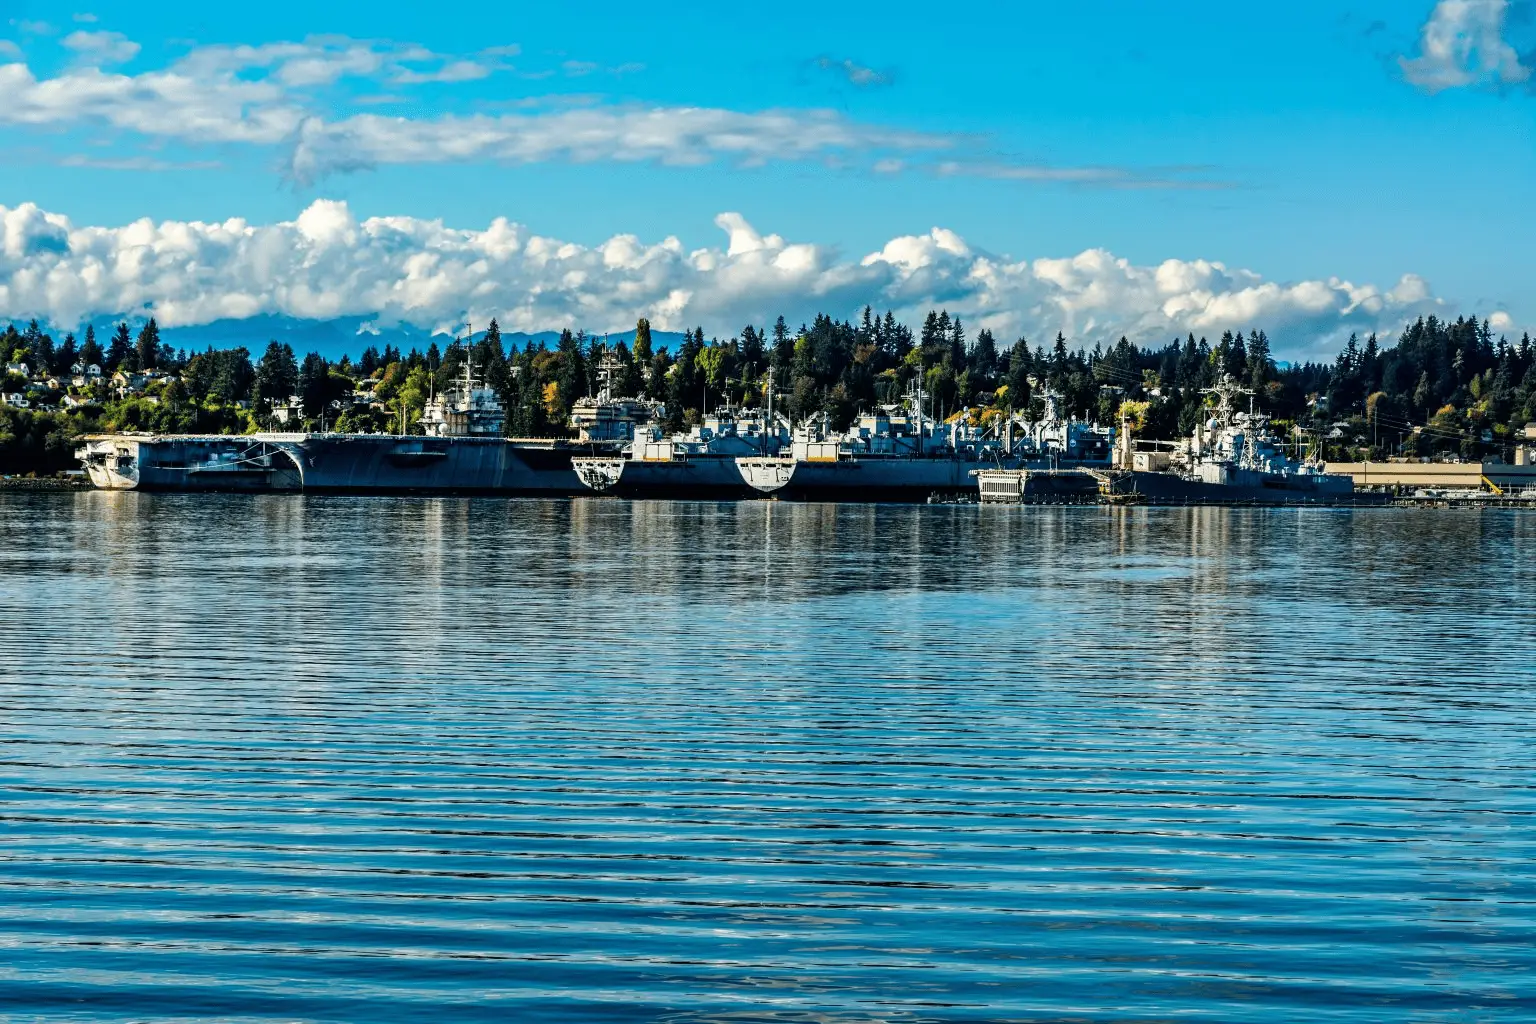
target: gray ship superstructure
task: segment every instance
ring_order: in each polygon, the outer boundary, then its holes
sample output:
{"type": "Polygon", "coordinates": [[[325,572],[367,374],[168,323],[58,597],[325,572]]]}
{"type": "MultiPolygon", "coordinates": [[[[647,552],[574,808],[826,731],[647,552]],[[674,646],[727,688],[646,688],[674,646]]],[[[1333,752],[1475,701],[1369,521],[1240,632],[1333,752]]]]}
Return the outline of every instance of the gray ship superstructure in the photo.
{"type": "Polygon", "coordinates": [[[1060,466],[1109,464],[1112,434],[1080,421],[1055,419],[1055,404],[1049,405],[1047,419],[1036,424],[1021,424],[1009,418],[998,428],[983,430],[960,423],[942,425],[924,414],[924,397],[920,388],[910,396],[905,412],[893,407],[860,417],[848,431],[837,434],[814,422],[797,429],[789,453],[777,458],[750,457],[737,460],[747,483],[763,494],[788,500],[913,502],[972,494],[975,487],[973,472],[1034,464],[1060,466]]]}
{"type": "Polygon", "coordinates": [[[1268,504],[1337,504],[1380,500],[1375,496],[1355,493],[1353,480],[1348,476],[1328,474],[1321,465],[1288,456],[1281,441],[1269,430],[1269,418],[1253,407],[1254,392],[1239,385],[1230,375],[1224,375],[1217,385],[1205,391],[1217,400],[1210,416],[1195,427],[1192,436],[1171,446],[1167,452],[1129,452],[1128,477],[1116,480],[1115,492],[1136,494],[1151,502],[1206,502],[1268,504]],[[1241,411],[1237,401],[1246,395],[1250,408],[1241,411]]]}
{"type": "MultiPolygon", "coordinates": [[[[1101,499],[1113,503],[1247,505],[1345,505],[1382,503],[1385,496],[1355,491],[1352,477],[1326,473],[1323,466],[1286,455],[1282,442],[1269,430],[1269,419],[1253,406],[1254,392],[1241,386],[1228,374],[1216,386],[1205,391],[1217,400],[1209,416],[1196,426],[1190,437],[1174,443],[1143,442],[1139,451],[1127,427],[1122,428],[1112,469],[1091,471],[1101,499]],[[1238,398],[1248,396],[1249,409],[1238,409],[1238,398]]],[[[1015,471],[988,470],[977,473],[982,501],[1029,502],[1060,487],[1060,482],[1027,466],[1015,471]]]]}
{"type": "Polygon", "coordinates": [[[462,384],[429,401],[420,422],[425,434],[259,433],[247,435],[172,435],[123,434],[90,436],[77,453],[95,487],[115,490],[536,495],[555,496],[581,494],[584,489],[572,466],[572,455],[596,452],[598,446],[562,440],[510,440],[502,437],[506,410],[493,390],[477,383],[467,363],[462,384]]]}

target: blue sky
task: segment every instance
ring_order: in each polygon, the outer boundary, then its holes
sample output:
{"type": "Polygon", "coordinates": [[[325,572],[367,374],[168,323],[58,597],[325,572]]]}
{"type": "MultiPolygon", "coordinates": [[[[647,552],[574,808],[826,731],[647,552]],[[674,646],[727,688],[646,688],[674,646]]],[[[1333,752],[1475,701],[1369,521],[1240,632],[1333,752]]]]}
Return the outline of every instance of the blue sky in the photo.
{"type": "Polygon", "coordinates": [[[0,207],[41,211],[9,226],[13,266],[0,272],[0,315],[48,314],[57,319],[152,309],[182,323],[248,312],[375,314],[432,325],[498,311],[521,326],[615,327],[639,314],[728,334],[746,320],[819,308],[945,303],[1009,332],[1129,333],[1152,339],[1180,328],[1266,327],[1299,352],[1427,310],[1495,314],[1508,331],[1536,325],[1521,243],[1533,236],[1532,21],[1528,4],[1482,0],[1237,5],[1229,2],[932,4],[633,5],[336,4],[0,3],[0,94],[0,142],[0,207]],[[520,227],[489,273],[466,272],[485,236],[435,236],[429,222],[482,233],[500,217],[520,227]],[[177,253],[178,222],[248,222],[239,241],[197,231],[196,258],[177,253]],[[400,251],[466,251],[429,289],[400,251]],[[277,269],[260,251],[274,236],[316,251],[277,269]],[[86,236],[149,217],[156,237],[86,236]],[[555,275],[532,236],[569,242],[555,275]],[[729,244],[715,218],[728,212],[751,226],[729,244]],[[629,234],[646,253],[616,258],[604,243],[629,234]],[[410,220],[387,240],[371,217],[410,220]],[[134,283],[103,287],[90,262],[134,283]]]}

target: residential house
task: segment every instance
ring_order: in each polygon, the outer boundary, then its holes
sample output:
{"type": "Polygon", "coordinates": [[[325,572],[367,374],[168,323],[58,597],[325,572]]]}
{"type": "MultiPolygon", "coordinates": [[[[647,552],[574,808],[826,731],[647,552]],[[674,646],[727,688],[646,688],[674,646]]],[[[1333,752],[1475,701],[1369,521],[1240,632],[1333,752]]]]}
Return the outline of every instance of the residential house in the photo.
{"type": "Polygon", "coordinates": [[[146,381],[144,375],[136,373],[130,373],[120,370],[115,373],[111,379],[111,384],[117,391],[119,397],[125,397],[129,394],[137,394],[143,391],[146,381]]]}
{"type": "Polygon", "coordinates": [[[21,393],[7,393],[3,395],[3,404],[10,407],[21,409],[27,409],[31,407],[30,401],[21,393]]]}

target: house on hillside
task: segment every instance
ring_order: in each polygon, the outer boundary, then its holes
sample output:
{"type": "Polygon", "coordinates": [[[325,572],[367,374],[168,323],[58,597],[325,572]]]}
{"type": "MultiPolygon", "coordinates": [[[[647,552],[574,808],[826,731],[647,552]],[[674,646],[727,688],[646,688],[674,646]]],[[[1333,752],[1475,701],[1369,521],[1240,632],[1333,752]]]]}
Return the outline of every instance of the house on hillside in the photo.
{"type": "Polygon", "coordinates": [[[137,394],[142,392],[147,381],[143,374],[126,372],[119,370],[112,376],[111,383],[120,397],[125,397],[130,394],[137,394]]]}
{"type": "Polygon", "coordinates": [[[4,399],[0,403],[13,408],[22,409],[27,409],[31,407],[30,401],[21,393],[5,393],[0,399],[4,399]]]}
{"type": "Polygon", "coordinates": [[[286,426],[292,423],[300,423],[303,418],[302,400],[297,396],[292,396],[285,402],[273,403],[271,413],[273,420],[278,424],[286,426]]]}
{"type": "Polygon", "coordinates": [[[30,378],[31,373],[29,364],[23,361],[11,362],[6,364],[6,373],[10,375],[16,375],[25,378],[30,378]]]}

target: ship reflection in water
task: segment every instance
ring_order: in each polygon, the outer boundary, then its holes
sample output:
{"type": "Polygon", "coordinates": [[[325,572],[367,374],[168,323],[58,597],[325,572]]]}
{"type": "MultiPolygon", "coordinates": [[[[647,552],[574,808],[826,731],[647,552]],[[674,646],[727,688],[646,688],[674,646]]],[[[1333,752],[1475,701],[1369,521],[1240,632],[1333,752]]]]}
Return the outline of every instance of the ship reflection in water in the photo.
{"type": "Polygon", "coordinates": [[[1536,1014],[1536,888],[1531,839],[1536,516],[1479,511],[1009,508],[954,506],[185,494],[0,492],[0,789],[6,856],[0,858],[0,1018],[21,1021],[683,1022],[732,1024],[1050,1021],[1527,1022],[1536,1014]]]}

